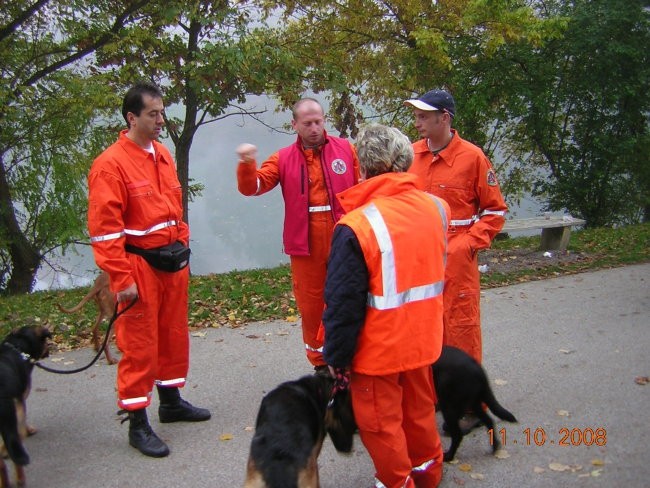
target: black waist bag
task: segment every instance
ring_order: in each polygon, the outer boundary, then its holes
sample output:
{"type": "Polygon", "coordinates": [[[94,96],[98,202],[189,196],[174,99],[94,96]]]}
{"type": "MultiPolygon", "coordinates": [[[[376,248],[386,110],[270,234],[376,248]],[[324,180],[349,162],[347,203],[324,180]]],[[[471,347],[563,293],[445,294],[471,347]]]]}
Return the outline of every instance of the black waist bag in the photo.
{"type": "Polygon", "coordinates": [[[142,256],[151,266],[159,270],[170,272],[176,272],[188,266],[190,257],[191,249],[178,241],[172,244],[158,248],[148,249],[139,248],[128,244],[125,247],[126,252],[142,256]]]}

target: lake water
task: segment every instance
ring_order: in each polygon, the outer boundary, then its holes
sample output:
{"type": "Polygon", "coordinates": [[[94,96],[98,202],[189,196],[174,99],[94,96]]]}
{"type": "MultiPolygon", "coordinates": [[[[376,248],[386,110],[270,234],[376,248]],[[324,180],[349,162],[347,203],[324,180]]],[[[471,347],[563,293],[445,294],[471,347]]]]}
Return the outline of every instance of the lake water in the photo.
{"type": "MultiPolygon", "coordinates": [[[[236,174],[237,158],[235,150],[240,143],[249,142],[258,146],[258,161],[262,161],[275,151],[295,141],[295,134],[274,132],[266,125],[279,128],[290,122],[291,112],[274,113],[275,105],[264,97],[252,97],[247,100],[247,108],[267,108],[268,112],[260,117],[262,122],[238,116],[232,116],[199,129],[193,143],[190,162],[190,178],[205,185],[204,193],[189,204],[192,257],[192,273],[199,275],[237,270],[272,267],[288,262],[288,258],[282,251],[283,203],[279,187],[260,197],[244,197],[237,191],[236,174]]],[[[97,271],[89,246],[79,246],[78,250],[52,260],[61,269],[42,268],[37,275],[36,290],[77,287],[90,284],[97,271]]],[[[535,215],[539,210],[539,203],[527,198],[520,207],[511,209],[520,217],[535,215]]],[[[173,150],[170,139],[162,139],[173,150]]]]}

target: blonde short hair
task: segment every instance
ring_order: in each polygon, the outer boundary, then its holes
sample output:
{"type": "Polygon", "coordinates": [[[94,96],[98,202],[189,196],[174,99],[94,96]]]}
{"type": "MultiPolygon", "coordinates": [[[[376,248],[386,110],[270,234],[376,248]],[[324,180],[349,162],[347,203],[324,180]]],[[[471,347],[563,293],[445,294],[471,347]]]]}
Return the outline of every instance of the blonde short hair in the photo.
{"type": "Polygon", "coordinates": [[[355,144],[361,168],[366,178],[390,172],[404,172],[408,170],[413,160],[413,151],[411,143],[407,136],[395,128],[379,124],[372,124],[361,127],[355,144]]]}

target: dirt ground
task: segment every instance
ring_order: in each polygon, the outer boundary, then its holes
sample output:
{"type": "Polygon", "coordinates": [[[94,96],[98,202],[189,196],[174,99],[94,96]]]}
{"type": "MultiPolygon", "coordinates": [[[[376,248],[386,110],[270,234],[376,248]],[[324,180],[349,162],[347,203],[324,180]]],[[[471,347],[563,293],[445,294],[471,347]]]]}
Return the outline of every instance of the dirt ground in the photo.
{"type": "Polygon", "coordinates": [[[546,252],[537,250],[524,249],[502,250],[489,249],[479,252],[479,265],[487,265],[487,274],[494,273],[510,273],[525,269],[534,270],[539,270],[548,267],[558,265],[585,261],[590,258],[587,254],[564,251],[550,251],[546,252]]]}

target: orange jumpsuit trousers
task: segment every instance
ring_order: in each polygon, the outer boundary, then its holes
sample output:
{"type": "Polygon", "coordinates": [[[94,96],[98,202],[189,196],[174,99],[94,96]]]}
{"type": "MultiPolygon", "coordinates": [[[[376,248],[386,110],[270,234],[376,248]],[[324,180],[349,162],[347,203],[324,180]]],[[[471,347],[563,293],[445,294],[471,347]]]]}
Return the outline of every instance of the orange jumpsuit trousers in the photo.
{"type": "Polygon", "coordinates": [[[154,384],[172,387],[184,387],[189,365],[188,296],[189,266],[179,271],[172,273],[157,270],[150,266],[141,256],[127,253],[138,289],[139,298],[131,308],[118,318],[115,324],[117,346],[123,354],[118,366],[118,404],[122,409],[133,410],[144,408],[149,405],[154,384]]]}
{"type": "Polygon", "coordinates": [[[309,213],[309,256],[290,256],[294,297],[302,320],[302,332],[308,360],[315,366],[325,365],[322,355],[323,339],[318,334],[324,307],[324,287],[326,279],[327,263],[331,245],[331,237],[333,233],[334,223],[331,211],[309,213]]]}
{"type": "Polygon", "coordinates": [[[478,252],[470,250],[466,244],[467,229],[461,228],[454,230],[450,228],[448,235],[448,253],[445,274],[445,283],[443,295],[444,309],[444,323],[443,344],[453,346],[465,351],[480,363],[482,359],[482,346],[480,322],[480,277],[478,269],[478,252]]]}
{"type": "Polygon", "coordinates": [[[432,374],[429,365],[415,370],[381,376],[371,376],[352,372],[350,385],[353,408],[361,439],[373,460],[376,472],[376,488],[398,488],[406,487],[433,488],[438,486],[442,477],[443,451],[436,425],[432,374]],[[412,401],[425,397],[427,401],[412,401]]]}

